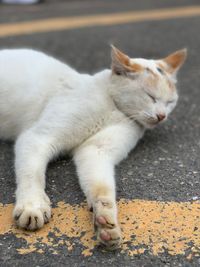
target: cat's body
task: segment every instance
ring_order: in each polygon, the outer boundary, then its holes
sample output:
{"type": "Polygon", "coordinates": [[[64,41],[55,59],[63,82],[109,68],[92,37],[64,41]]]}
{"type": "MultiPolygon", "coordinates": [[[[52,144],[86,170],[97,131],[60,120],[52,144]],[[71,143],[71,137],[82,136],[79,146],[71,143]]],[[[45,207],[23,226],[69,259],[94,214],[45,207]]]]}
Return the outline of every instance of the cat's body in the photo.
{"type": "Polygon", "coordinates": [[[61,122],[58,128],[63,127],[66,132],[65,117],[72,109],[76,109],[75,113],[73,117],[73,121],[76,125],[76,132],[80,126],[83,136],[77,139],[87,139],[91,133],[87,133],[88,129],[94,128],[97,121],[101,124],[108,110],[112,109],[109,100],[103,92],[104,88],[99,88],[98,83],[92,76],[80,74],[79,73],[53,58],[49,57],[42,53],[30,50],[13,50],[9,60],[10,50],[5,50],[0,53],[0,66],[1,70],[0,75],[1,86],[0,97],[0,126],[0,138],[11,138],[15,139],[26,129],[30,128],[40,118],[42,113],[45,114],[45,110],[50,106],[56,105],[57,107],[51,112],[59,113],[57,120],[58,125],[61,122]],[[84,118],[86,116],[90,118],[91,122],[84,118]],[[8,67],[9,69],[9,81],[8,78],[8,67]],[[14,112],[10,112],[14,107],[14,112]]]}
{"type": "MultiPolygon", "coordinates": [[[[109,247],[118,245],[121,237],[117,219],[117,211],[115,200],[114,166],[128,154],[142,136],[146,128],[150,128],[166,117],[176,104],[177,96],[173,80],[167,73],[165,78],[161,77],[156,68],[156,64],[163,64],[163,68],[167,68],[165,63],[160,61],[156,62],[138,59],[131,63],[126,61],[128,57],[113,47],[113,61],[112,70],[105,70],[94,75],[80,74],[66,65],[57,60],[42,53],[31,50],[22,49],[16,50],[1,50],[0,55],[0,138],[16,140],[15,150],[16,156],[15,164],[17,180],[16,203],[14,214],[17,224],[21,227],[33,230],[42,227],[51,217],[50,202],[45,192],[45,172],[48,161],[63,151],[73,155],[77,168],[80,184],[87,198],[88,204],[94,211],[94,222],[97,227],[97,234],[100,241],[109,247]],[[153,96],[151,91],[153,87],[158,87],[157,94],[153,96]],[[155,98],[160,99],[156,105],[151,105],[155,98]],[[170,92],[165,92],[166,85],[170,88],[170,92]],[[143,92],[146,87],[147,91],[143,92]]],[[[186,54],[182,50],[183,57],[174,68],[175,71],[183,62],[186,54]]]]}

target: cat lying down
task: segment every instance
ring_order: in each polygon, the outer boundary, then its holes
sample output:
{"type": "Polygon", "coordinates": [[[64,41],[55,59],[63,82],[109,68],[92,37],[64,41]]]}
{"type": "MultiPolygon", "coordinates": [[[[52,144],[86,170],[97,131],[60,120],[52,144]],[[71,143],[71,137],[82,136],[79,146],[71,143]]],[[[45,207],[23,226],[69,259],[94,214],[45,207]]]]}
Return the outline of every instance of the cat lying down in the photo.
{"type": "Polygon", "coordinates": [[[177,102],[178,97],[176,89],[176,74],[186,58],[186,49],[180,50],[162,59],[150,60],[139,58],[130,58],[112,45],[111,50],[112,60],[111,69],[107,69],[93,75],[81,74],[67,65],[43,53],[27,49],[0,50],[0,138],[16,140],[15,145],[15,166],[17,185],[15,207],[13,213],[17,226],[30,230],[35,230],[41,227],[51,219],[51,208],[49,199],[45,192],[45,173],[48,162],[60,153],[66,152],[71,154],[76,164],[80,185],[86,196],[89,208],[93,209],[94,224],[98,240],[108,248],[113,249],[119,246],[121,239],[121,233],[117,217],[117,211],[114,172],[114,166],[127,156],[130,150],[134,148],[138,141],[144,134],[145,129],[153,128],[161,122],[165,121],[177,102]]]}

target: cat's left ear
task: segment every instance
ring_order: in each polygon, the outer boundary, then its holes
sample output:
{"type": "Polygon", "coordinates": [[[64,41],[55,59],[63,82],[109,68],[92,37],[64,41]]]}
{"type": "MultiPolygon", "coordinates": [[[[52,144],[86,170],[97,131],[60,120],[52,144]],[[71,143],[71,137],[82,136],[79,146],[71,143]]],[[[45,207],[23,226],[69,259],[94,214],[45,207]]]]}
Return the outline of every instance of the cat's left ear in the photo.
{"type": "Polygon", "coordinates": [[[165,64],[166,71],[167,71],[175,77],[178,71],[185,61],[187,56],[187,49],[181,49],[169,55],[163,59],[162,60],[165,64]]]}

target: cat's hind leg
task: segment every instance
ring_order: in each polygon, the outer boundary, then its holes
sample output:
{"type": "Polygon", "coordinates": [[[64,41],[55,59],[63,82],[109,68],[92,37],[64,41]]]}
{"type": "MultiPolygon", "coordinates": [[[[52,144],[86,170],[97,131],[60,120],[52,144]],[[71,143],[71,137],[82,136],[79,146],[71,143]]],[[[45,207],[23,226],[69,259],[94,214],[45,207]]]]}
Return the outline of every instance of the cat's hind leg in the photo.
{"type": "Polygon", "coordinates": [[[41,134],[38,132],[30,129],[20,135],[16,141],[15,150],[16,157],[15,161],[16,179],[17,179],[16,202],[15,207],[13,212],[13,216],[18,226],[30,230],[35,230],[42,227],[46,223],[48,222],[51,216],[51,210],[50,201],[45,191],[45,175],[46,167],[50,159],[58,152],[54,143],[55,142],[49,135],[45,134],[41,134]]]}
{"type": "Polygon", "coordinates": [[[133,131],[132,127],[128,125],[113,125],[101,131],[87,141],[74,151],[74,158],[77,168],[80,184],[86,196],[89,207],[92,208],[94,216],[94,225],[98,240],[108,248],[113,249],[117,248],[121,242],[121,232],[117,217],[117,209],[115,193],[114,165],[118,163],[122,159],[127,156],[127,154],[136,143],[139,137],[138,133],[133,131]]]}

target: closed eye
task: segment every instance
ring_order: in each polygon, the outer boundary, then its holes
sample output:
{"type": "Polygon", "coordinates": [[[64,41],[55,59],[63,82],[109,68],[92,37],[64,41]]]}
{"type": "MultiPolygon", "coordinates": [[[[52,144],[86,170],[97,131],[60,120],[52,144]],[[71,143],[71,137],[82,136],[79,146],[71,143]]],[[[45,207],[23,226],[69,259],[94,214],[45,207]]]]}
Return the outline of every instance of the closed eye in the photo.
{"type": "Polygon", "coordinates": [[[148,93],[147,94],[153,101],[155,104],[157,102],[155,97],[154,97],[148,93]]]}

